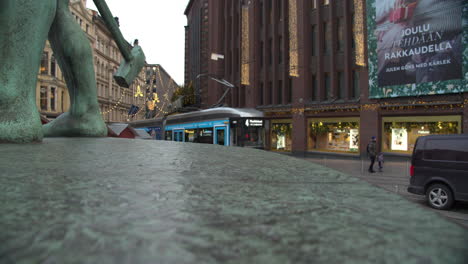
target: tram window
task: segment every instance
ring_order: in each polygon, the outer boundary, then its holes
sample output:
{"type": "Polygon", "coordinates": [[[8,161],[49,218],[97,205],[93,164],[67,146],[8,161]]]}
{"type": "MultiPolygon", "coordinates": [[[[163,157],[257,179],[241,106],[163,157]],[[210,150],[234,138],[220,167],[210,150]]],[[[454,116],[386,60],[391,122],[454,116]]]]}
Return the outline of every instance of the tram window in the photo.
{"type": "Polygon", "coordinates": [[[224,129],[220,129],[216,131],[217,136],[216,139],[217,137],[217,142],[215,142],[219,145],[225,145],[225,131],[224,129]]]}
{"type": "Polygon", "coordinates": [[[172,131],[165,131],[165,140],[170,141],[172,141],[172,131]]]}
{"type": "Polygon", "coordinates": [[[196,135],[197,135],[195,130],[191,129],[192,130],[185,130],[185,142],[196,142],[196,135]]]}

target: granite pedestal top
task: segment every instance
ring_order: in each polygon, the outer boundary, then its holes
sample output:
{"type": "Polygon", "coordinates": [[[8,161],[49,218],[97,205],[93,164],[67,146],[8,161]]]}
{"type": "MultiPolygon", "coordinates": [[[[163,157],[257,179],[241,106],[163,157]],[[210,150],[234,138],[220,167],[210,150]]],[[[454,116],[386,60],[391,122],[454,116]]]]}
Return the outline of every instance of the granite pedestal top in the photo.
{"type": "Polygon", "coordinates": [[[254,149],[174,142],[113,139],[56,138],[46,140],[41,144],[16,145],[0,144],[0,263],[254,263],[468,263],[468,231],[422,207],[411,203],[398,196],[336,171],[292,157],[254,149]]]}

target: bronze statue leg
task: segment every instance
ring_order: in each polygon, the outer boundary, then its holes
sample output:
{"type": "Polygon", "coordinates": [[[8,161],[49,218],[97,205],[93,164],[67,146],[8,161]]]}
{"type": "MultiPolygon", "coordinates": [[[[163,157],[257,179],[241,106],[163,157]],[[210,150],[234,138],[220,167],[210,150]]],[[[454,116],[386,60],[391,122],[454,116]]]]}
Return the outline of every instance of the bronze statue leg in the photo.
{"type": "Polygon", "coordinates": [[[36,91],[37,75],[43,50],[49,29],[55,15],[56,7],[56,0],[0,0],[0,142],[24,143],[42,141],[41,123],[36,104],[36,91]]]}
{"type": "Polygon", "coordinates": [[[63,114],[53,121],[43,127],[44,136],[107,136],[107,128],[101,116],[97,96],[96,82],[93,61],[93,56],[89,41],[86,35],[75,21],[69,10],[68,4],[68,0],[57,0],[57,10],[56,15],[49,33],[49,40],[65,78],[69,91],[71,104],[69,112],[63,114]]]}

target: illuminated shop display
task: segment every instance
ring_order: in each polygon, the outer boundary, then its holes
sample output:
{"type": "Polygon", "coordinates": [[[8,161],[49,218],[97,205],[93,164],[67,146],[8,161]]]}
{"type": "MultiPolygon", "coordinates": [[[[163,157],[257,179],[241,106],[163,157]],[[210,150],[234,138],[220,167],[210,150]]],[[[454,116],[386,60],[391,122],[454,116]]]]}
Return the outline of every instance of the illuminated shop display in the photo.
{"type": "Polygon", "coordinates": [[[309,119],[308,124],[308,151],[324,151],[339,152],[358,153],[359,149],[359,118],[330,118],[328,119],[309,119]]]}
{"type": "Polygon", "coordinates": [[[438,134],[458,134],[461,130],[461,116],[420,117],[414,116],[416,117],[389,117],[383,118],[383,132],[382,149],[386,152],[395,152],[407,154],[411,154],[413,150],[416,141],[418,137],[422,136],[438,134]]]}
{"type": "Polygon", "coordinates": [[[292,122],[287,120],[285,121],[277,120],[279,121],[273,121],[271,127],[271,149],[277,151],[291,151],[292,149],[292,122]]]}

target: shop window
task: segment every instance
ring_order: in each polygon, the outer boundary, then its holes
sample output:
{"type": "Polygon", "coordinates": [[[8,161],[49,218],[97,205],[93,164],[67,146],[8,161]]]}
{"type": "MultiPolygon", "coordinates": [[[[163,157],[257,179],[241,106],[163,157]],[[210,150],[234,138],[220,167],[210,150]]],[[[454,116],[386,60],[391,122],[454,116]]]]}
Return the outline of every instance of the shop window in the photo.
{"type": "Polygon", "coordinates": [[[359,153],[359,142],[360,138],[359,133],[359,123],[358,118],[331,118],[329,119],[309,119],[308,126],[308,151],[315,151],[340,152],[349,153],[359,153]]]}
{"type": "Polygon", "coordinates": [[[426,117],[407,117],[383,118],[383,136],[382,149],[386,152],[394,152],[406,154],[412,154],[416,140],[421,136],[447,134],[459,134],[461,130],[461,116],[426,117]]]}
{"type": "Polygon", "coordinates": [[[274,151],[291,151],[292,149],[292,125],[293,124],[284,122],[285,123],[273,123],[271,129],[271,149],[274,151]]]}
{"type": "Polygon", "coordinates": [[[41,86],[40,89],[40,109],[43,110],[47,110],[47,100],[48,102],[47,89],[48,91],[47,87],[43,86],[41,86]]]}

